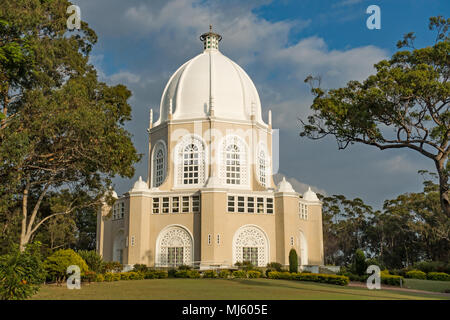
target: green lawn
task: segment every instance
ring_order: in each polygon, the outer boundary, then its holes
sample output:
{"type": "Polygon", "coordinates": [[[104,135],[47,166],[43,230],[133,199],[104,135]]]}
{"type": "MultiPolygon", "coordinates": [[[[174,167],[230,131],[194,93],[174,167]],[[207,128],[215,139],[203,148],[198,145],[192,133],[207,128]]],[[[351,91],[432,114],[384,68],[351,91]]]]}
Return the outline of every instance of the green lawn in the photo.
{"type": "Polygon", "coordinates": [[[407,288],[419,290],[429,291],[434,292],[444,292],[444,290],[450,290],[450,281],[437,281],[431,280],[409,279],[404,279],[405,283],[404,287],[407,288]]]}
{"type": "Polygon", "coordinates": [[[312,299],[331,299],[335,300],[352,299],[450,299],[448,296],[403,292],[384,289],[375,291],[364,288],[346,287],[317,283],[284,280],[262,279],[235,279],[231,280],[221,279],[159,279],[155,280],[141,280],[95,283],[83,285],[80,290],[69,290],[66,286],[59,287],[52,285],[42,286],[40,291],[32,299],[74,299],[78,300],[87,299],[91,300],[100,299],[163,299],[198,300],[203,299],[208,300],[215,299],[219,300],[244,299],[267,300],[272,299],[289,300],[312,299]]]}

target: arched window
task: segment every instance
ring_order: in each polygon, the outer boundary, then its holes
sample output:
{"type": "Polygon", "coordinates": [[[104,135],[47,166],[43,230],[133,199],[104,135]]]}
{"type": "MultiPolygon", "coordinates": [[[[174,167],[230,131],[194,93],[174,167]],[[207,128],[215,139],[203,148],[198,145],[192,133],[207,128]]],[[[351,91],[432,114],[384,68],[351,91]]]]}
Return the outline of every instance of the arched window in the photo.
{"type": "Polygon", "coordinates": [[[153,154],[153,187],[157,187],[161,185],[164,181],[166,176],[166,152],[165,145],[160,142],[156,144],[153,154]]]}
{"type": "Polygon", "coordinates": [[[183,153],[183,184],[199,184],[199,152],[198,147],[194,144],[189,144],[184,148],[183,153]]]}
{"type": "Polygon", "coordinates": [[[184,227],[178,226],[171,226],[161,231],[158,237],[156,252],[156,266],[169,266],[174,267],[185,264],[186,265],[192,265],[193,259],[193,240],[189,232],[184,227]]]}
{"type": "Polygon", "coordinates": [[[194,185],[203,184],[205,181],[205,160],[203,143],[197,138],[193,137],[190,137],[179,144],[178,149],[178,172],[177,185],[194,185]]]}
{"type": "Polygon", "coordinates": [[[258,227],[250,225],[246,225],[237,230],[233,238],[233,264],[237,262],[249,261],[256,266],[266,266],[269,260],[269,244],[268,239],[264,231],[258,227]]]}
{"type": "Polygon", "coordinates": [[[264,186],[266,186],[266,176],[267,166],[265,152],[262,150],[260,150],[258,157],[258,170],[259,182],[264,186]]]}
{"type": "Polygon", "coordinates": [[[222,146],[222,162],[220,175],[222,179],[222,183],[227,185],[234,186],[247,185],[247,170],[246,147],[245,143],[241,139],[236,136],[230,136],[225,139],[222,146]]]}
{"type": "Polygon", "coordinates": [[[226,184],[239,185],[241,184],[241,153],[238,146],[234,144],[227,146],[226,153],[226,184]]]}

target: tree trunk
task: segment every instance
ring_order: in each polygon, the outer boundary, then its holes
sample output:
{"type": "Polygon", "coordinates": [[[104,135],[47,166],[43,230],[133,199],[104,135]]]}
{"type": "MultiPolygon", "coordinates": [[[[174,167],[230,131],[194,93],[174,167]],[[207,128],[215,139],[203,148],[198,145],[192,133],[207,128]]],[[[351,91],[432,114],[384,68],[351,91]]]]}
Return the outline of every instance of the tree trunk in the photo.
{"type": "Polygon", "coordinates": [[[439,177],[439,183],[440,199],[441,205],[443,212],[448,216],[446,217],[450,218],[450,197],[448,181],[448,173],[446,170],[445,166],[445,162],[446,158],[442,158],[439,160],[435,160],[435,165],[437,169],[439,177]]]}
{"type": "Polygon", "coordinates": [[[21,229],[20,242],[19,246],[20,252],[23,252],[28,241],[26,232],[27,224],[27,218],[28,210],[27,212],[28,202],[28,195],[30,187],[30,184],[28,180],[27,183],[23,192],[22,207],[22,214],[21,229]]]}

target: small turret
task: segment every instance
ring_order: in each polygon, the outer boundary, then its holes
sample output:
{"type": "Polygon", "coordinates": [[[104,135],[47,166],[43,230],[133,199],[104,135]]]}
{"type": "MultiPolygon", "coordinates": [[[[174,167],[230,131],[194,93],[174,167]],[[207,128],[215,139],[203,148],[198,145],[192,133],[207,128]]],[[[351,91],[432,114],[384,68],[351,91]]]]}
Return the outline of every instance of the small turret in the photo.
{"type": "Polygon", "coordinates": [[[222,36],[213,32],[212,31],[212,25],[210,25],[210,31],[201,35],[200,38],[204,45],[204,50],[218,50],[219,48],[219,42],[222,40],[222,36]]]}

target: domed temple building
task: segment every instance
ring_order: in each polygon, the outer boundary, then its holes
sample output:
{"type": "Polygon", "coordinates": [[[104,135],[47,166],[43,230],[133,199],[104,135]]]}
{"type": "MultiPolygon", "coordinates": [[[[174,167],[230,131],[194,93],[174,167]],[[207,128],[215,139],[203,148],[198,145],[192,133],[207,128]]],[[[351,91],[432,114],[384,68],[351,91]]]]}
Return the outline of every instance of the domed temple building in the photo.
{"type": "Polygon", "coordinates": [[[322,204],[311,189],[300,196],[284,178],[278,185],[274,184],[272,172],[272,117],[269,110],[267,123],[263,120],[259,95],[254,83],[242,68],[219,51],[221,36],[211,31],[200,36],[203,43],[203,52],[184,64],[172,75],[163,92],[160,107],[159,119],[153,123],[153,114],[150,110],[148,178],[144,181],[141,176],[130,191],[119,197],[113,192],[116,201],[112,208],[106,204],[99,210],[97,224],[97,250],[106,261],[118,261],[129,267],[137,263],[155,267],[190,265],[201,269],[233,267],[236,262],[251,261],[255,266],[265,267],[269,261],[289,265],[289,251],[295,247],[301,267],[323,265],[322,204]]]}

